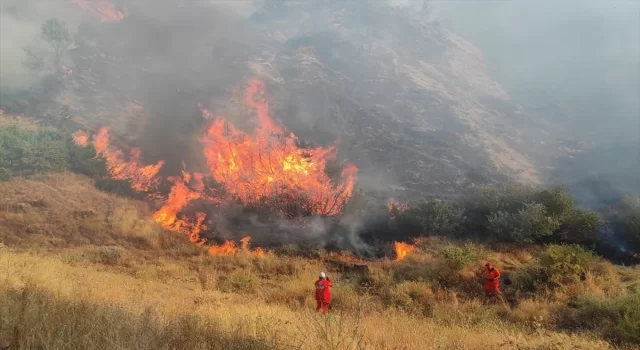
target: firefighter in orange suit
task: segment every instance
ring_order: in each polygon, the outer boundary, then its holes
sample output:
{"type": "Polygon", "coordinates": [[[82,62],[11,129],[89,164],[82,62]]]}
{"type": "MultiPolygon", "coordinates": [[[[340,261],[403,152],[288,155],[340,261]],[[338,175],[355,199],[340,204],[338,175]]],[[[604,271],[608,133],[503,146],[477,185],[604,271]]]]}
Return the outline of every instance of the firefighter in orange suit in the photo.
{"type": "Polygon", "coordinates": [[[500,271],[490,262],[486,262],[484,273],[485,277],[484,290],[487,296],[492,297],[490,296],[495,296],[500,294],[500,286],[499,279],[501,276],[500,271]]]}
{"type": "Polygon", "coordinates": [[[315,283],[315,297],[317,304],[316,310],[319,312],[323,309],[324,314],[328,314],[330,306],[331,300],[331,293],[330,288],[333,285],[323,271],[319,275],[319,279],[315,283]]]}

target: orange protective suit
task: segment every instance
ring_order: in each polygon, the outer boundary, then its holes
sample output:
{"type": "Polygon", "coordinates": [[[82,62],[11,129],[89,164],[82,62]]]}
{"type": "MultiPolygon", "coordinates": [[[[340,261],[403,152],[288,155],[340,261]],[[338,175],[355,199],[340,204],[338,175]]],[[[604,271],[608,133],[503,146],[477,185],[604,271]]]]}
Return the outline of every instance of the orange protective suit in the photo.
{"type": "Polygon", "coordinates": [[[315,296],[317,304],[317,308],[316,309],[318,312],[322,310],[324,311],[324,314],[328,314],[329,310],[329,305],[331,302],[331,296],[330,287],[332,287],[332,283],[326,279],[318,279],[315,283],[316,290],[315,292],[315,296]]]}
{"type": "Polygon", "coordinates": [[[501,275],[499,270],[490,264],[485,265],[485,279],[484,290],[487,296],[492,296],[500,294],[500,286],[499,279],[501,275]]]}

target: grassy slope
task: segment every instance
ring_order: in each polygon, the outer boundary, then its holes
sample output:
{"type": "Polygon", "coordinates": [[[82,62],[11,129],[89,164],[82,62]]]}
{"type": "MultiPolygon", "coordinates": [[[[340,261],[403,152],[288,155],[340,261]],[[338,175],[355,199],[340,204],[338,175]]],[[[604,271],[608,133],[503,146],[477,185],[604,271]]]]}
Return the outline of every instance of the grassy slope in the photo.
{"type": "MultiPolygon", "coordinates": [[[[451,292],[433,292],[425,283],[410,281],[388,284],[389,292],[381,296],[357,291],[350,275],[331,274],[336,283],[334,316],[326,318],[314,313],[311,286],[318,271],[327,269],[320,261],[286,257],[211,257],[179,236],[160,230],[148,220],[149,211],[144,203],[126,200],[95,190],[87,178],[65,173],[43,176],[32,180],[16,179],[0,184],[0,239],[5,245],[0,251],[0,346],[12,345],[21,348],[90,349],[125,348],[148,349],[175,348],[323,348],[342,349],[365,348],[388,349],[466,349],[502,348],[537,349],[612,348],[609,344],[587,334],[569,335],[545,329],[546,319],[533,319],[552,312],[544,302],[526,299],[513,310],[501,305],[484,305],[480,298],[458,296],[451,292]]],[[[373,266],[371,277],[376,286],[389,279],[391,273],[409,275],[429,266],[429,248],[402,263],[380,262],[373,266]]],[[[526,252],[490,253],[490,257],[505,266],[526,264],[532,257],[526,252]]],[[[593,282],[592,291],[605,294],[612,292],[593,282]]]]}

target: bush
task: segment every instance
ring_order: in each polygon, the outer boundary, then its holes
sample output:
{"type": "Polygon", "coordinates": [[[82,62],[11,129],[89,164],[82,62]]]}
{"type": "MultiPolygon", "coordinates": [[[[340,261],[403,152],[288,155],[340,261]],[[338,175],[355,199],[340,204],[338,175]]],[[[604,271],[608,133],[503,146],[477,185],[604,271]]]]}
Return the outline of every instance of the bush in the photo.
{"type": "Polygon", "coordinates": [[[538,258],[540,266],[544,275],[542,276],[545,282],[552,288],[557,288],[579,281],[581,275],[588,270],[595,269],[601,261],[594,253],[583,248],[577,245],[548,245],[538,258]]]}
{"type": "Polygon", "coordinates": [[[231,291],[243,293],[251,293],[255,292],[260,281],[258,277],[251,271],[243,269],[237,269],[225,278],[220,285],[223,289],[231,291]]]}
{"type": "Polygon", "coordinates": [[[69,166],[69,156],[67,146],[67,141],[69,137],[60,132],[56,131],[43,129],[37,131],[22,129],[14,125],[0,128],[0,179],[7,179],[13,176],[20,176],[31,175],[45,172],[60,171],[67,169],[69,166]]]}
{"type": "Polygon", "coordinates": [[[544,190],[540,192],[539,199],[540,203],[546,208],[546,212],[551,216],[561,221],[572,214],[575,205],[572,197],[562,188],[556,188],[552,190],[544,190]]]}
{"type": "Polygon", "coordinates": [[[640,250],[640,197],[626,197],[612,210],[605,215],[613,231],[617,236],[617,240],[635,250],[640,250]]]}
{"type": "Polygon", "coordinates": [[[585,244],[596,242],[598,239],[598,233],[602,225],[602,222],[598,214],[590,210],[574,209],[571,214],[567,217],[562,229],[559,233],[559,237],[562,241],[570,243],[585,244]]]}
{"type": "Polygon", "coordinates": [[[407,209],[401,212],[395,209],[396,219],[400,229],[406,232],[412,232],[418,235],[429,234],[437,234],[441,235],[455,232],[458,228],[462,221],[462,210],[453,203],[445,201],[435,200],[429,201],[421,201],[412,203],[407,209]]]}
{"type": "Polygon", "coordinates": [[[103,247],[99,247],[98,254],[99,261],[105,264],[113,265],[117,265],[120,261],[125,252],[123,248],[116,246],[107,246],[103,247]]]}
{"type": "Polygon", "coordinates": [[[455,245],[446,246],[439,249],[438,255],[445,259],[448,263],[458,271],[462,270],[467,265],[475,262],[482,258],[484,254],[483,249],[472,243],[465,243],[461,246],[455,245]]]}
{"type": "Polygon", "coordinates": [[[560,313],[558,323],[560,327],[571,329],[584,329],[597,332],[613,341],[640,345],[640,294],[633,294],[612,299],[598,299],[586,296],[571,302],[560,313]]]}
{"type": "Polygon", "coordinates": [[[509,213],[504,211],[500,211],[490,214],[487,219],[487,227],[490,232],[497,237],[503,240],[524,243],[531,243],[535,241],[539,241],[551,236],[560,227],[560,223],[555,219],[547,215],[547,210],[544,205],[537,203],[535,204],[527,204],[515,214],[509,213]]]}
{"type": "Polygon", "coordinates": [[[70,139],[68,143],[70,168],[74,172],[96,178],[104,177],[108,175],[106,168],[106,164],[103,159],[95,157],[96,151],[93,145],[88,145],[84,147],[78,146],[70,139]]]}

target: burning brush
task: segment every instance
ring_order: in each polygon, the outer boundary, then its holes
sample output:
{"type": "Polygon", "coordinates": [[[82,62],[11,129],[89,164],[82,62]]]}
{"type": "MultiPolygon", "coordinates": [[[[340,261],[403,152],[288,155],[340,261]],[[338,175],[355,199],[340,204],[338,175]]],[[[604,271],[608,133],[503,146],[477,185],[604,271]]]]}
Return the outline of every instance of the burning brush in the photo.
{"type": "MultiPolygon", "coordinates": [[[[200,137],[209,173],[191,173],[183,171],[182,176],[166,178],[173,184],[168,195],[164,196],[156,190],[161,179],[157,174],[165,162],[160,161],[152,165],[142,165],[142,151],[138,148],[132,148],[127,158],[122,151],[110,146],[108,128],[101,128],[93,140],[97,155],[105,159],[110,176],[114,179],[129,180],[135,190],[146,193],[150,198],[165,198],[162,207],[153,214],[154,220],[169,230],[185,234],[193,244],[204,245],[206,241],[202,234],[211,222],[205,212],[185,213],[192,201],[203,200],[216,206],[225,201],[238,201],[245,205],[266,205],[283,216],[291,218],[310,215],[333,216],[341,213],[344,205],[352,196],[358,170],[352,163],[344,167],[337,185],[325,172],[326,165],[336,154],[336,145],[326,148],[303,149],[299,145],[297,137],[275,122],[269,113],[269,106],[264,97],[264,83],[251,79],[242,100],[249,111],[255,112],[258,127],[251,134],[238,129],[220,116],[216,116],[199,104],[204,119],[211,121],[200,137]],[[205,186],[204,177],[213,179],[219,187],[211,188],[205,186]]],[[[260,248],[250,251],[248,247],[249,237],[240,240],[240,248],[232,241],[210,246],[210,254],[234,254],[240,251],[249,251],[258,256],[265,255],[260,248]]],[[[87,145],[89,137],[84,131],[78,131],[72,136],[78,145],[87,145]]]]}

